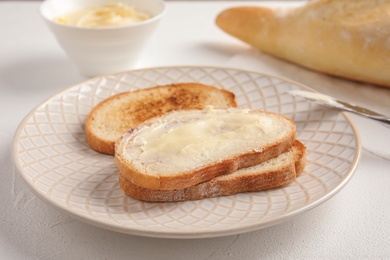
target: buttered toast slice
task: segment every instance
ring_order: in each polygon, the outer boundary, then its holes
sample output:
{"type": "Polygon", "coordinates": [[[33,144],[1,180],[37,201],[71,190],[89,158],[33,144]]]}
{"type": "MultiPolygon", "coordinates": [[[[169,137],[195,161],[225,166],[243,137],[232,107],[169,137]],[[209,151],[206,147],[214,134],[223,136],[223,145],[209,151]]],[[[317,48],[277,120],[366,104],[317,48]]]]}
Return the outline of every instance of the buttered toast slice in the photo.
{"type": "Polygon", "coordinates": [[[245,7],[234,7],[221,12],[216,19],[216,23],[222,30],[235,37],[256,47],[264,52],[311,69],[321,72],[354,80],[390,87],[390,59],[386,58],[390,55],[389,36],[390,21],[389,17],[390,9],[390,0],[317,0],[309,2],[302,6],[288,9],[281,9],[251,6],[245,7]]]}
{"type": "Polygon", "coordinates": [[[162,116],[153,118],[124,134],[116,143],[115,156],[117,165],[120,172],[126,179],[138,186],[150,189],[163,190],[169,190],[186,188],[209,180],[221,175],[230,173],[239,169],[255,165],[277,156],[290,148],[295,140],[296,127],[294,123],[289,119],[279,114],[258,110],[232,108],[228,109],[213,109],[178,111],[171,112],[162,116]]]}
{"type": "Polygon", "coordinates": [[[186,188],[166,191],[162,190],[156,190],[140,187],[127,180],[123,175],[119,175],[119,183],[122,190],[128,195],[134,198],[145,201],[162,202],[168,202],[192,200],[196,200],[220,196],[225,196],[245,192],[257,191],[280,187],[291,183],[304,169],[306,161],[306,148],[300,141],[295,141],[292,148],[276,157],[257,165],[250,167],[241,169],[229,174],[217,177],[211,180],[186,188]]]}
{"type": "Polygon", "coordinates": [[[174,110],[193,109],[202,109],[208,106],[213,106],[219,108],[235,107],[237,106],[234,94],[226,90],[198,83],[180,83],[127,92],[118,94],[107,99],[98,104],[89,114],[86,120],[85,129],[86,139],[91,148],[101,153],[114,155],[115,145],[115,141],[124,133],[130,129],[151,118],[174,110]]]}

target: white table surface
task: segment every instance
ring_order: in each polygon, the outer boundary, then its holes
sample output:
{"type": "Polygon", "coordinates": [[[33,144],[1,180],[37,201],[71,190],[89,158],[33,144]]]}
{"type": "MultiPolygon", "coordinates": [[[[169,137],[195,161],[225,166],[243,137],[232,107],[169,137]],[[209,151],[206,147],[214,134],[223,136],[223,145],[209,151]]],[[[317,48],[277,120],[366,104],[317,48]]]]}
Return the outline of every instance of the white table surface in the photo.
{"type": "MultiPolygon", "coordinates": [[[[226,237],[188,240],[147,238],[116,233],[85,224],[63,213],[34,196],[13,167],[11,156],[13,136],[21,120],[36,106],[57,92],[86,79],[80,75],[74,65],[69,61],[40,17],[38,11],[40,2],[30,1],[0,1],[0,187],[0,259],[243,259],[390,259],[390,130],[376,123],[355,116],[351,116],[360,134],[363,146],[362,157],[353,178],[343,190],[327,202],[287,222],[258,231],[226,237]]],[[[307,85],[317,90],[373,109],[390,116],[390,89],[356,83],[319,74],[270,57],[225,34],[214,25],[215,16],[226,7],[245,4],[282,5],[296,5],[294,1],[279,2],[275,1],[192,1],[188,2],[170,1],[167,5],[167,13],[136,68],[179,65],[199,65],[232,67],[259,71],[282,76],[307,85]]]]}

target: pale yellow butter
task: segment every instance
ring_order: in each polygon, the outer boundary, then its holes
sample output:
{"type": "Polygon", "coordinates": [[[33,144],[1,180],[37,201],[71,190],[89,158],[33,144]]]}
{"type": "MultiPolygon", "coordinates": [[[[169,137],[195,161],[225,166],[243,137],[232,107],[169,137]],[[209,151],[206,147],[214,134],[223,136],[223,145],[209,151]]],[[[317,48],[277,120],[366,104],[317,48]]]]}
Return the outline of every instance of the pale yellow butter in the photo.
{"type": "Polygon", "coordinates": [[[158,122],[138,130],[134,135],[134,140],[124,146],[123,152],[125,159],[133,161],[135,165],[141,169],[146,167],[148,171],[154,171],[158,169],[164,169],[165,172],[174,172],[176,167],[186,168],[191,169],[203,162],[212,162],[213,158],[219,158],[223,159],[228,157],[233,153],[245,153],[249,151],[256,151],[260,152],[262,143],[271,143],[280,136],[274,133],[286,128],[283,122],[275,121],[273,117],[266,114],[252,113],[245,110],[231,109],[227,112],[223,110],[206,109],[206,110],[191,113],[190,120],[181,121],[181,112],[178,112],[166,115],[163,122],[158,122]]]}
{"type": "Polygon", "coordinates": [[[57,22],[62,24],[80,27],[95,28],[113,27],[120,26],[131,25],[151,18],[151,15],[124,4],[122,3],[111,3],[106,5],[98,6],[93,6],[73,11],[55,19],[57,22]]]}

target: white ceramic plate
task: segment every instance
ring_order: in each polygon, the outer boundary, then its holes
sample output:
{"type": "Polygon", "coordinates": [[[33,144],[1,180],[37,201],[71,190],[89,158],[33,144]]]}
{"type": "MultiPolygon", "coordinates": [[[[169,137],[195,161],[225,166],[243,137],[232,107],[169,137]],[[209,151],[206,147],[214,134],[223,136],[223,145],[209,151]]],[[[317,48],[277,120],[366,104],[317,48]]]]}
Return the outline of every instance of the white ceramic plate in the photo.
{"type": "Polygon", "coordinates": [[[355,128],[345,114],[324,108],[299,98],[291,96],[285,92],[292,89],[308,89],[298,84],[278,77],[234,69],[207,67],[165,67],[130,71],[92,79],[69,88],[41,104],[28,115],[21,124],[15,136],[14,145],[14,162],[22,177],[41,199],[88,223],[104,228],[125,233],[153,237],[176,238],[191,238],[223,236],[256,230],[285,221],[322,203],[340,191],[352,176],[359,159],[361,147],[355,128]],[[307,146],[307,165],[304,173],[291,184],[285,187],[268,191],[246,193],[230,196],[193,201],[173,203],[148,203],[139,201],[125,195],[118,186],[117,179],[118,172],[112,156],[100,154],[90,149],[85,140],[83,127],[86,116],[97,103],[110,96],[121,92],[178,82],[199,82],[224,88],[235,93],[240,108],[264,109],[284,114],[294,120],[297,126],[297,138],[307,146]]]}

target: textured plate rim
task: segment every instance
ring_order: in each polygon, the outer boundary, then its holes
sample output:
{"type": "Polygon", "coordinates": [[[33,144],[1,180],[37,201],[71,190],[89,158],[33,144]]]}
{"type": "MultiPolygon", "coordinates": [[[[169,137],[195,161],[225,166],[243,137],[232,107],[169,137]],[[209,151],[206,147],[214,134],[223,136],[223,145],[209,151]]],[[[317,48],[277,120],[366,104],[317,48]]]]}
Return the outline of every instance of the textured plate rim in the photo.
{"type": "Polygon", "coordinates": [[[240,69],[232,67],[210,66],[163,66],[142,68],[124,71],[103,75],[85,80],[68,87],[54,94],[33,108],[23,119],[19,125],[13,137],[12,152],[12,161],[17,171],[32,192],[43,201],[51,205],[65,213],[76,218],[82,222],[101,228],[121,233],[146,237],[181,239],[208,238],[234,235],[254,231],[276,225],[289,220],[314,208],[322,204],[331,198],[344,188],[354,174],[361,157],[361,140],[356,127],[348,115],[344,112],[340,112],[346,120],[352,129],[356,141],[355,154],[351,166],[343,179],[336,186],[323,196],[303,207],[298,208],[292,211],[287,214],[283,214],[268,220],[252,223],[242,224],[238,227],[223,230],[219,229],[218,230],[180,231],[174,229],[167,231],[154,231],[136,227],[130,228],[103,222],[89,217],[78,212],[73,211],[66,207],[61,203],[50,199],[44,192],[35,188],[33,183],[27,178],[20,167],[17,151],[18,140],[23,129],[28,120],[35,113],[37,109],[46,104],[56,97],[62,95],[71,89],[88,82],[101,78],[140,71],[166,69],[208,69],[231,70],[241,72],[252,73],[281,80],[282,81],[296,85],[307,90],[317,92],[317,91],[301,83],[279,76],[252,70],[240,69]]]}

